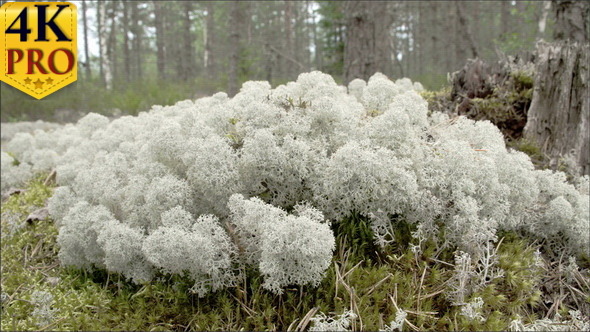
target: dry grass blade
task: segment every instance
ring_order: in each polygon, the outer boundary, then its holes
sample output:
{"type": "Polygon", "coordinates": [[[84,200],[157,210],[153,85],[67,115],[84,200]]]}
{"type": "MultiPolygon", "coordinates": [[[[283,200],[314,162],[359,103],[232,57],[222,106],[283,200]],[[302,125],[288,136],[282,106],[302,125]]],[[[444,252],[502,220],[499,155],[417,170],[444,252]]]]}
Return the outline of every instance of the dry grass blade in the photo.
{"type": "Polygon", "coordinates": [[[418,316],[422,316],[431,318],[435,318],[435,316],[439,313],[435,311],[417,311],[405,310],[405,312],[418,316]]]}
{"type": "MultiPolygon", "coordinates": [[[[316,314],[319,309],[318,307],[314,307],[306,314],[297,326],[295,330],[296,331],[304,331],[305,329],[308,325],[312,317],[316,314]]],[[[295,321],[291,324],[293,324],[297,321],[295,321]]],[[[290,330],[291,326],[290,326],[288,330],[290,330]]]]}
{"type": "MultiPolygon", "coordinates": [[[[362,319],[359,312],[357,302],[357,296],[354,288],[347,284],[344,279],[344,276],[346,276],[360,265],[361,261],[343,275],[339,268],[337,263],[335,261],[336,284],[341,284],[345,288],[348,293],[350,301],[350,307],[352,312],[356,315],[359,320],[359,325],[358,330],[362,330],[363,326],[362,319]]],[[[356,321],[353,321],[352,328],[353,330],[357,330],[356,321]]],[[[336,291],[338,289],[336,285],[336,291]]]]}
{"type": "Polygon", "coordinates": [[[240,305],[244,310],[250,317],[254,317],[256,316],[256,312],[252,309],[250,308],[243,302],[234,295],[232,294],[230,294],[240,305]]]}
{"type": "Polygon", "coordinates": [[[373,291],[387,280],[393,276],[390,272],[386,277],[382,279],[369,288],[368,289],[364,294],[364,295],[368,295],[372,293],[373,291]]]}
{"type": "Polygon", "coordinates": [[[421,292],[423,287],[426,270],[427,268],[425,267],[422,274],[419,287],[418,288],[417,302],[417,306],[416,309],[419,310],[420,306],[421,296],[421,292]]]}
{"type": "Polygon", "coordinates": [[[56,179],[56,171],[55,169],[51,171],[51,172],[44,181],[43,184],[45,186],[47,186],[51,184],[55,183],[56,179]]]}
{"type": "Polygon", "coordinates": [[[445,288],[441,289],[432,293],[424,295],[424,296],[419,297],[420,300],[424,300],[437,295],[442,293],[446,290],[444,289],[445,288]]]}
{"type": "Polygon", "coordinates": [[[350,274],[364,262],[364,260],[362,260],[359,262],[348,271],[342,275],[342,278],[345,278],[350,274]]]}

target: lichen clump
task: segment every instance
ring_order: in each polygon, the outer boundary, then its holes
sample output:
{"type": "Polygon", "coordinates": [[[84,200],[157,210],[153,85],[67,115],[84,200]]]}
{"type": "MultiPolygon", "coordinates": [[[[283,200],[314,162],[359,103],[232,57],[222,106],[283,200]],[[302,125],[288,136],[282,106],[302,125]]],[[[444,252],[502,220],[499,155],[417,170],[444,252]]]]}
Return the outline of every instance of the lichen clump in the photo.
{"type": "Polygon", "coordinates": [[[123,275],[136,282],[150,281],[158,272],[188,275],[195,282],[193,291],[200,295],[233,284],[244,265],[257,269],[264,278],[264,288],[279,294],[288,285],[318,285],[331,261],[335,240],[330,225],[354,214],[369,218],[376,242],[383,248],[393,243],[392,219],[418,226],[414,236],[419,243],[433,239],[443,248],[456,247],[476,261],[482,258],[500,230],[518,231],[544,241],[555,250],[566,249],[581,255],[587,254],[589,239],[588,178],[576,186],[569,184],[563,174],[536,170],[526,154],[507,149],[499,129],[488,121],[475,121],[462,117],[451,120],[441,112],[428,115],[427,102],[415,91],[421,87],[406,79],[394,82],[378,73],[365,82],[356,81],[348,88],[337,85],[331,76],[318,72],[301,74],[296,81],[272,89],[268,82],[247,82],[233,99],[222,93],[194,101],[186,100],[169,107],[155,106],[148,112],[111,120],[94,113],[52,132],[17,134],[6,147],[20,163],[18,167],[3,154],[2,173],[14,171],[12,167],[56,169],[58,186],[48,206],[59,227],[60,261],[66,265],[103,268],[123,275]],[[445,239],[434,238],[443,231],[445,239]]]}

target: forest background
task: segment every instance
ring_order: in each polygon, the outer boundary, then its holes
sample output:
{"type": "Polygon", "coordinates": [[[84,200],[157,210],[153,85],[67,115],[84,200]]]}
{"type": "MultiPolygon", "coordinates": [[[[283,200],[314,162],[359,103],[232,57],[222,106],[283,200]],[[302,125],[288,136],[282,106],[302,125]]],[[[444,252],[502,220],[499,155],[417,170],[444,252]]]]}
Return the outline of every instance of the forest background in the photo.
{"type": "Polygon", "coordinates": [[[366,79],[377,70],[394,79],[408,77],[423,84],[428,90],[438,90],[446,84],[448,74],[460,69],[468,58],[479,58],[492,63],[505,54],[526,56],[533,54],[537,40],[552,41],[555,18],[549,1],[213,1],[88,1],[71,1],[78,6],[79,73],[77,82],[39,101],[32,98],[2,83],[1,96],[1,121],[42,120],[66,121],[91,111],[108,115],[133,114],[147,110],[154,104],[171,104],[181,99],[201,97],[225,90],[230,96],[236,93],[243,82],[249,80],[267,80],[274,86],[295,80],[299,73],[317,70],[333,75],[338,83],[344,84],[357,77],[366,79]]]}

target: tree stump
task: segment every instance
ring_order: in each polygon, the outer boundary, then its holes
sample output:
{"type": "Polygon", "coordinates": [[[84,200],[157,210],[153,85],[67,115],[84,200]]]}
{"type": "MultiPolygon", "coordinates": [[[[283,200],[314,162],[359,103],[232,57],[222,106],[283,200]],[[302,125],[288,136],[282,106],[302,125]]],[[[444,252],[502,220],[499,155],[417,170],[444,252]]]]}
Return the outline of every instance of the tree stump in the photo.
{"type": "Polygon", "coordinates": [[[563,158],[574,159],[577,164],[572,173],[589,174],[590,168],[589,156],[590,152],[590,109],[590,96],[588,83],[589,75],[589,64],[590,44],[564,41],[555,43],[538,42],[537,47],[537,61],[535,65],[535,76],[532,102],[528,112],[528,120],[524,130],[527,138],[537,143],[543,152],[549,157],[551,168],[556,169],[563,158]]]}

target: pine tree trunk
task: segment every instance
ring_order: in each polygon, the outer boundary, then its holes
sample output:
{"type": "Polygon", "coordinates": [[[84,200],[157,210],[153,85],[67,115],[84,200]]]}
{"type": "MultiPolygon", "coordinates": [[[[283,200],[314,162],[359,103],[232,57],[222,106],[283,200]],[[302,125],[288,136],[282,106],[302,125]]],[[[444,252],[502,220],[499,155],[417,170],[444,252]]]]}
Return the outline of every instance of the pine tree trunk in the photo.
{"type": "MultiPolygon", "coordinates": [[[[293,5],[291,1],[284,1],[284,39],[285,43],[283,53],[289,56],[294,56],[293,45],[293,34],[292,5],[293,5]]],[[[282,61],[284,78],[291,80],[293,79],[294,70],[293,63],[286,58],[287,57],[282,57],[282,61]]]]}
{"type": "Polygon", "coordinates": [[[240,45],[241,39],[242,17],[242,10],[240,1],[235,0],[232,2],[231,15],[230,13],[231,18],[230,47],[230,59],[228,81],[228,95],[233,96],[238,92],[239,79],[238,74],[240,59],[241,46],[240,45]]]}
{"type": "Polygon", "coordinates": [[[101,8],[105,5],[101,2],[97,0],[96,7],[97,25],[97,29],[99,52],[98,61],[99,59],[99,78],[100,82],[104,85],[104,74],[103,53],[104,55],[102,36],[100,32],[102,31],[102,23],[103,21],[102,16],[102,12],[101,8]]]}
{"type": "Polygon", "coordinates": [[[206,69],[207,75],[210,79],[215,79],[217,74],[214,51],[214,46],[216,41],[215,26],[215,18],[214,3],[209,0],[206,4],[207,15],[206,19],[205,32],[205,40],[204,65],[206,69]]]}
{"type": "Polygon", "coordinates": [[[124,63],[125,80],[128,82],[131,80],[131,66],[130,49],[129,30],[130,32],[129,25],[129,5],[128,0],[124,0],[123,3],[123,30],[124,34],[123,41],[124,63]]]}
{"type": "Polygon", "coordinates": [[[387,6],[387,2],[378,1],[345,2],[346,24],[346,38],[344,58],[344,72],[345,84],[356,78],[361,78],[366,80],[376,72],[380,71],[390,75],[391,49],[389,30],[392,22],[392,16],[388,13],[387,6]]]}
{"type": "Polygon", "coordinates": [[[154,13],[156,33],[157,62],[158,79],[163,80],[166,78],[166,55],[165,51],[164,20],[164,11],[162,7],[163,3],[158,1],[154,1],[154,13]]]}
{"type": "Polygon", "coordinates": [[[107,50],[108,36],[106,24],[106,4],[104,3],[98,2],[99,6],[99,10],[98,11],[99,15],[98,19],[99,25],[99,37],[100,49],[101,67],[101,71],[104,75],[104,83],[107,90],[112,90],[112,77],[111,66],[108,52],[107,50]]]}
{"type": "Polygon", "coordinates": [[[83,28],[84,47],[85,61],[85,65],[84,63],[86,80],[90,80],[91,78],[90,54],[89,50],[88,37],[88,30],[87,9],[86,0],[82,0],[83,28]]]}
{"type": "Polygon", "coordinates": [[[569,41],[563,41],[551,44],[540,42],[537,47],[538,58],[535,68],[535,77],[533,98],[528,113],[528,119],[525,128],[525,136],[539,145],[544,153],[549,157],[551,166],[555,169],[564,157],[573,158],[577,163],[577,171],[581,174],[589,174],[590,168],[589,156],[590,152],[590,127],[590,92],[589,80],[590,47],[588,43],[577,43],[569,41]]]}
{"type": "Polygon", "coordinates": [[[143,31],[139,24],[140,16],[139,2],[131,2],[131,20],[132,24],[131,27],[131,31],[133,35],[132,47],[133,63],[132,70],[135,80],[141,79],[143,75],[142,64],[143,66],[142,47],[143,31]]]}
{"type": "MultiPolygon", "coordinates": [[[[477,58],[479,55],[475,41],[471,32],[470,25],[462,7],[466,3],[455,2],[457,13],[459,23],[463,34],[469,45],[469,49],[471,50],[471,54],[473,58],[477,58]]],[[[461,56],[459,59],[465,59],[465,51],[462,46],[457,54],[461,56]]]]}
{"type": "Polygon", "coordinates": [[[108,37],[107,50],[107,54],[111,68],[110,70],[111,74],[111,80],[116,80],[119,76],[118,70],[117,53],[117,40],[116,36],[118,33],[116,15],[117,10],[118,11],[118,1],[112,1],[108,3],[110,6],[109,17],[111,25],[108,37]]]}
{"type": "Polygon", "coordinates": [[[192,21],[191,17],[191,13],[193,9],[191,1],[183,2],[182,24],[183,38],[183,46],[181,51],[182,57],[179,68],[181,69],[179,76],[183,82],[188,82],[193,76],[193,72],[195,67],[196,67],[193,49],[193,35],[191,32],[192,21]]]}

